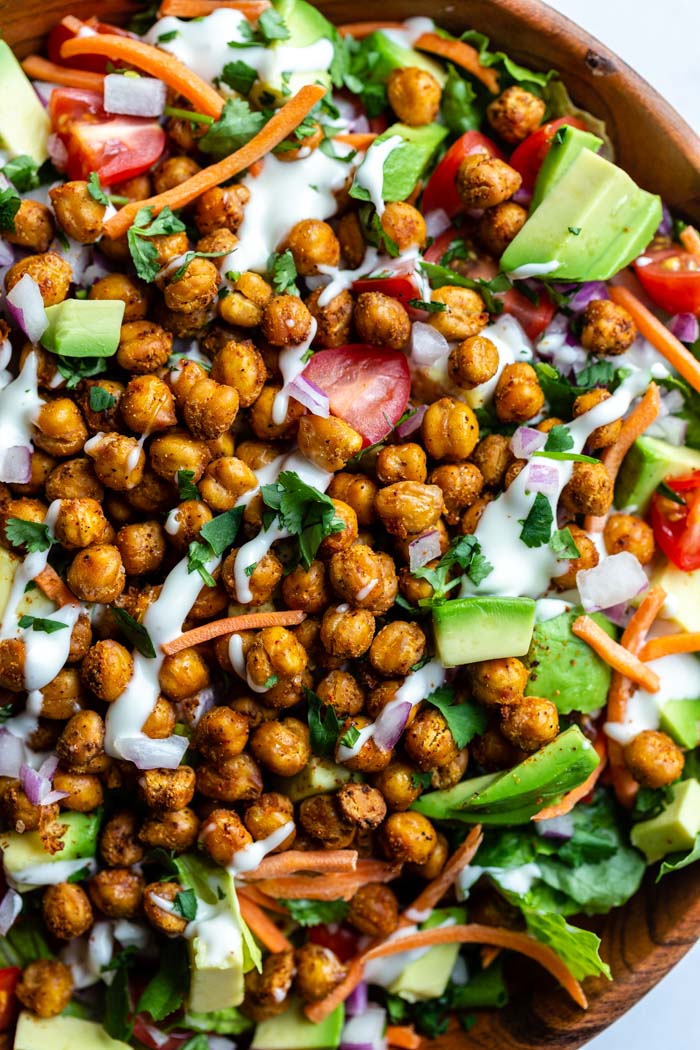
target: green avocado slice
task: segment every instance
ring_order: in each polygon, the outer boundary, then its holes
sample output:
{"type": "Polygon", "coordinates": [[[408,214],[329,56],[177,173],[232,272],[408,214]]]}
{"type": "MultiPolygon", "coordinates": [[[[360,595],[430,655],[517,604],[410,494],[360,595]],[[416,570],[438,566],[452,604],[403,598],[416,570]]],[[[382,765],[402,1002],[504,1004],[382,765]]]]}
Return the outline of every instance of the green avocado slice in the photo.
{"type": "MultiPolygon", "coordinates": [[[[525,662],[531,671],[524,695],[545,697],[555,703],[561,715],[577,711],[586,713],[603,707],[606,703],[612,672],[610,666],[604,661],[584,642],[572,633],[571,626],[580,613],[580,609],[536,624],[525,662]]],[[[613,624],[599,612],[590,616],[610,637],[616,639],[617,633],[613,624]]]]}

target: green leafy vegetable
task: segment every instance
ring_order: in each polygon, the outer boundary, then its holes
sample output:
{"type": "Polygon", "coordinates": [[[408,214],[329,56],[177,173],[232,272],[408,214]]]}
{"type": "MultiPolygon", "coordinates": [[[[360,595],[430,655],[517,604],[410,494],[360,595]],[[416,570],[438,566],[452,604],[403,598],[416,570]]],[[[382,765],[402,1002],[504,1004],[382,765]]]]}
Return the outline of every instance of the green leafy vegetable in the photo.
{"type": "Polygon", "coordinates": [[[242,38],[241,42],[229,41],[229,46],[235,48],[254,46],[266,46],[275,41],[287,40],[290,36],[289,30],[277,11],[270,7],[259,16],[256,30],[247,21],[239,24],[238,30],[242,38]]]}
{"type": "Polygon", "coordinates": [[[289,910],[291,918],[303,927],[335,923],[341,923],[346,917],[349,910],[349,903],[343,900],[329,901],[322,901],[298,899],[280,900],[280,903],[289,910]]]}
{"type": "Polygon", "coordinates": [[[551,503],[543,493],[538,492],[526,518],[520,521],[523,527],[520,534],[520,538],[527,547],[534,548],[541,546],[549,542],[552,533],[553,513],[551,503]]]}
{"type": "Polygon", "coordinates": [[[40,185],[39,169],[32,157],[28,155],[20,155],[7,161],[2,169],[2,173],[13,185],[18,192],[23,193],[36,188],[40,185]]]}
{"type": "Polygon", "coordinates": [[[656,489],[657,494],[679,505],[685,506],[686,502],[685,498],[670,487],[666,482],[663,481],[659,483],[656,489]]]}
{"type": "Polygon", "coordinates": [[[21,205],[21,199],[17,191],[12,185],[0,191],[0,230],[8,232],[14,233],[16,229],[15,224],[15,217],[21,205]]]}
{"type": "Polygon", "coordinates": [[[104,373],[107,369],[107,364],[104,358],[91,357],[79,358],[69,357],[71,358],[55,357],[55,363],[59,372],[66,381],[67,389],[75,389],[84,378],[93,378],[104,373]]]}
{"type": "Polygon", "coordinates": [[[185,274],[191,262],[195,259],[201,258],[205,259],[220,258],[231,253],[227,250],[212,252],[205,252],[189,250],[182,257],[182,262],[175,271],[171,274],[169,279],[171,283],[181,280],[185,274]]]}
{"type": "Polygon", "coordinates": [[[25,909],[8,932],[5,937],[0,938],[0,963],[5,966],[15,966],[22,967],[38,959],[47,959],[52,957],[52,952],[47,944],[38,913],[30,913],[25,909]]]}
{"type": "Polygon", "coordinates": [[[177,479],[178,493],[181,500],[199,499],[199,492],[197,486],[194,482],[195,473],[193,470],[179,469],[177,472],[177,479]]]}
{"type": "Polygon", "coordinates": [[[554,531],[549,541],[549,546],[559,559],[564,560],[576,559],[580,557],[580,552],[576,545],[575,541],[569,527],[554,531]]]}
{"type": "Polygon", "coordinates": [[[483,107],[479,102],[476,92],[470,82],[459,75],[453,65],[448,64],[448,73],[447,80],[443,88],[441,100],[441,112],[444,123],[452,133],[459,136],[468,131],[479,129],[483,118],[483,107]]]}
{"type": "Polygon", "coordinates": [[[297,272],[293,256],[291,250],[287,249],[280,253],[276,253],[272,256],[268,265],[268,269],[271,275],[274,289],[279,294],[285,293],[299,295],[299,290],[296,284],[297,272]]]}
{"type": "Polygon", "coordinates": [[[98,385],[90,386],[89,395],[89,406],[92,411],[99,412],[105,411],[113,407],[116,403],[116,398],[108,391],[98,385]]]}
{"type": "Polygon", "coordinates": [[[449,686],[442,686],[429,695],[425,700],[440,711],[445,719],[458,749],[464,748],[473,737],[484,732],[487,724],[487,717],[485,709],[472,700],[465,699],[458,703],[455,697],[454,690],[449,686]]]}
{"type": "Polygon", "coordinates": [[[68,625],[59,621],[37,617],[25,614],[21,616],[18,622],[20,628],[25,629],[31,627],[33,631],[52,634],[64,629],[67,629],[68,625]]]}
{"type": "Polygon", "coordinates": [[[328,757],[333,755],[337,740],[342,724],[331,704],[324,705],[315,692],[307,688],[305,692],[308,704],[308,721],[311,749],[313,753],[321,757],[328,757]]]}
{"type": "Polygon", "coordinates": [[[425,311],[431,313],[443,312],[447,309],[446,304],[436,301],[427,301],[417,298],[408,300],[408,305],[416,309],[425,311]]]}
{"type": "Polygon", "coordinates": [[[160,34],[157,38],[157,43],[166,43],[171,42],[179,36],[179,30],[175,29],[175,30],[168,31],[160,34]]]}
{"type": "Polygon", "coordinates": [[[433,588],[434,594],[430,599],[421,599],[421,605],[431,605],[445,600],[447,593],[460,583],[460,576],[450,579],[455,567],[459,567],[462,571],[475,585],[479,585],[492,572],[493,567],[481,552],[480,543],[473,534],[453,538],[448,549],[441,557],[437,566],[433,570],[425,566],[412,571],[412,575],[420,579],[425,579],[433,588]]]}
{"type": "Polygon", "coordinates": [[[199,150],[212,156],[216,160],[221,160],[242,147],[260,132],[266,121],[263,113],[252,110],[248,102],[240,98],[226,99],[220,119],[214,122],[197,142],[199,150]]]}
{"type": "Polygon", "coordinates": [[[370,147],[360,167],[349,192],[351,196],[357,199],[367,201],[371,200],[369,191],[357,180],[365,165],[372,166],[377,151],[386,140],[398,136],[401,141],[383,158],[382,198],[386,201],[404,200],[410,195],[448,130],[437,125],[427,125],[416,130],[400,124],[393,125],[379,136],[370,147]],[[427,133],[428,128],[436,130],[434,134],[427,133]]]}
{"type": "Polygon", "coordinates": [[[52,546],[53,539],[46,524],[11,517],[6,520],[5,534],[10,543],[17,548],[24,546],[28,553],[34,553],[46,551],[52,546]]]}
{"type": "Polygon", "coordinates": [[[297,538],[300,560],[305,569],[310,566],[324,537],[343,531],[346,524],[337,514],[332,500],[325,494],[307,484],[294,471],[282,471],[276,483],[261,486],[263,502],[274,514],[263,513],[263,521],[266,529],[277,514],[281,525],[297,538]]]}
{"type": "Polygon", "coordinates": [[[489,38],[476,30],[468,30],[462,34],[460,39],[469,43],[478,50],[480,64],[488,68],[493,67],[500,71],[499,86],[502,91],[510,84],[517,83],[522,85],[532,92],[539,95],[552,79],[559,77],[555,69],[544,73],[534,71],[520,65],[502,51],[489,51],[489,38]]]}
{"type": "Polygon", "coordinates": [[[589,931],[570,925],[563,916],[552,912],[544,913],[525,907],[523,909],[529,933],[548,946],[564,961],[574,977],[580,980],[593,976],[603,976],[612,981],[610,967],[600,958],[599,951],[601,940],[597,935],[589,931]]]}
{"type": "Polygon", "coordinates": [[[201,529],[197,540],[190,542],[188,549],[188,572],[197,571],[207,586],[212,587],[216,585],[207,565],[213,558],[221,556],[227,548],[233,544],[239,529],[243,517],[244,509],[242,505],[231,509],[217,516],[205,524],[201,529]]]}
{"type": "Polygon", "coordinates": [[[152,207],[143,207],[139,209],[127,234],[128,247],[138,276],[148,282],[152,282],[161,268],[158,259],[157,247],[147,238],[183,232],[186,230],[185,224],[166,206],[154,219],[152,207]]]}
{"type": "Polygon", "coordinates": [[[657,882],[666,874],[679,870],[695,862],[700,860],[700,835],[698,835],[694,845],[688,852],[684,853],[679,852],[668,855],[661,865],[659,871],[657,878],[657,882]]]}
{"type": "Polygon", "coordinates": [[[360,736],[360,732],[355,726],[351,725],[345,733],[340,739],[340,744],[345,747],[349,748],[353,748],[360,736]]]}
{"type": "Polygon", "coordinates": [[[137,1012],[147,1012],[155,1022],[160,1021],[167,1017],[181,1006],[189,985],[189,972],[186,943],[182,940],[168,941],[167,950],[160,953],[160,962],[159,969],[146,987],[137,1004],[137,1012]]]}
{"type": "Polygon", "coordinates": [[[597,361],[587,366],[578,375],[575,383],[563,375],[552,365],[545,363],[538,363],[534,365],[539,382],[552,413],[558,416],[571,417],[573,410],[573,403],[576,398],[594,388],[601,386],[614,390],[629,373],[625,368],[616,367],[608,361],[597,361]]]}
{"type": "Polygon", "coordinates": [[[239,93],[244,95],[248,95],[254,84],[257,79],[257,71],[245,62],[241,60],[236,60],[225,64],[219,78],[226,86],[239,93]]]}
{"type": "Polygon", "coordinates": [[[445,266],[423,261],[420,265],[422,270],[430,280],[431,287],[435,288],[447,286],[454,286],[466,288],[478,291],[484,300],[486,308],[489,313],[500,313],[504,305],[498,300],[494,298],[495,294],[509,290],[512,286],[510,279],[504,274],[499,274],[491,280],[469,278],[445,266]]]}
{"type": "Polygon", "coordinates": [[[134,1024],[130,1021],[131,1006],[128,983],[128,970],[129,962],[125,962],[116,971],[112,980],[105,988],[105,1000],[102,1021],[103,1026],[107,1033],[114,1039],[125,1042],[130,1039],[134,1024]]]}
{"type": "Polygon", "coordinates": [[[195,1031],[228,1035],[235,1035],[243,1033],[253,1027],[254,1022],[243,1015],[237,1007],[231,1007],[220,1010],[204,1013],[188,1010],[184,1019],[184,1026],[195,1031]]]}
{"type": "Polygon", "coordinates": [[[546,443],[544,447],[544,452],[563,452],[571,449],[574,443],[567,425],[556,425],[548,432],[546,443]]]}
{"type": "Polygon", "coordinates": [[[174,899],[173,906],[173,910],[183,918],[191,922],[196,916],[197,912],[197,900],[193,889],[187,889],[178,892],[174,899]]]}
{"type": "Polygon", "coordinates": [[[89,173],[87,189],[90,196],[97,202],[107,207],[110,202],[108,197],[103,190],[101,186],[99,176],[95,170],[89,173]]]}
{"type": "Polygon", "coordinates": [[[533,453],[533,457],[543,457],[558,461],[597,463],[600,461],[594,457],[579,453],[565,452],[549,452],[540,451],[533,453]]]}
{"type": "Polygon", "coordinates": [[[431,787],[432,783],[432,772],[427,772],[413,771],[411,775],[412,786],[416,788],[426,789],[431,787]]]}
{"type": "Polygon", "coordinates": [[[112,613],[117,624],[126,638],[133,647],[146,658],[155,658],[156,652],[149,634],[145,627],[140,624],[123,609],[112,606],[112,613]]]}

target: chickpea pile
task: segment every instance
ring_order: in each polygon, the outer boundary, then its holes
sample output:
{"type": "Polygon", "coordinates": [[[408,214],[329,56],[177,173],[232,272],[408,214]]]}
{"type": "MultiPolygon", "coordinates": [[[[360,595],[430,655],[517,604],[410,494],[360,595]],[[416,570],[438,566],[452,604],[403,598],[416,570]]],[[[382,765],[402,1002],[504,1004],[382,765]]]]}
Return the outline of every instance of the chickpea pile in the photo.
{"type": "MultiPolygon", "coordinates": [[[[59,756],[53,787],[67,796],[50,806],[33,805],[16,779],[0,781],[0,804],[4,829],[40,833],[49,852],[61,848],[61,813],[106,810],[99,838],[98,870],[83,882],[52,885],[41,892],[41,916],[54,946],[86,934],[98,919],[142,919],[165,937],[183,936],[188,921],[162,902],[173,902],[183,886],[152,874],[151,852],[201,850],[220,866],[230,864],[235,853],[293,821],[294,828],[275,851],[349,848],[405,866],[412,879],[434,880],[449,856],[446,835],[410,806],[424,790],[452,788],[475,766],[488,772],[508,768],[554,739],[560,729],[556,705],[547,697],[525,696],[529,671],[519,658],[489,659],[458,670],[453,683],[457,700],[473,699],[487,710],[488,728],[460,749],[443,714],[428,702],[416,705],[397,747],[384,751],[370,738],[345,765],[342,786],[292,802],[286,788],[314,762],[308,717],[309,689],[335,714],[343,734],[370,725],[432,649],[426,620],[397,606],[397,597],[415,609],[433,588],[409,570],[409,544],[436,529],[443,553],[453,537],[473,533],[486,506],[510,485],[522,467],[500,429],[531,422],[544,432],[563,420],[542,417],[546,398],[530,363],[507,364],[499,374],[493,401],[498,428],[485,436],[463,395],[496,376],[499,351],[483,332],[491,319],[480,293],[453,285],[435,288],[429,323],[452,344],[447,369],[454,393],[433,398],[411,440],[390,439],[362,456],[363,437],[342,418],[313,416],[292,398],[281,422],[272,410],[282,384],[278,355],[308,339],[316,323],[315,351],[357,342],[399,351],[408,349],[412,321],[403,303],[380,292],[341,292],[322,306],[319,291],[279,294],[260,273],[242,272],[222,296],[218,259],[192,258],[177,278],[166,267],[188,250],[224,253],[235,248],[250,194],[242,184],[207,190],[186,213],[195,241],[182,233],[152,237],[162,271],[152,285],[133,276],[125,239],[101,241],[101,249],[121,270],[94,281],[89,299],[122,301],[125,311],[114,369],[70,387],[50,354],[33,344],[18,345],[20,365],[35,352],[43,403],[34,425],[31,481],[0,486],[0,544],[17,555],[6,531],[9,519],[43,523],[50,503],[60,501],[53,530],[71,595],[100,609],[96,617],[81,613],[73,629],[67,663],[41,691],[40,714],[28,746],[59,756]],[[178,769],[139,770],[105,753],[105,715],[131,679],[135,661],[111,607],[141,622],[167,575],[207,524],[257,486],[256,472],[295,445],[310,462],[334,474],[328,492],[345,528],[323,539],[309,567],[291,563],[283,542],[264,555],[250,573],[251,607],[301,610],[307,617],[296,629],[275,626],[241,633],[247,683],[233,672],[227,636],[165,658],[159,675],[160,697],[142,726],[148,738],[166,738],[180,725],[191,739],[185,762],[178,769]],[[174,339],[198,339],[202,358],[171,361],[174,339]],[[199,716],[198,694],[226,682],[225,699],[199,716]],[[93,408],[96,388],[110,395],[108,408],[93,408]],[[179,494],[183,475],[196,493],[179,494]]],[[[75,179],[50,191],[51,207],[23,200],[10,241],[31,251],[5,274],[6,290],[30,273],[48,307],[70,295],[72,276],[69,261],[48,249],[56,229],[85,245],[98,239],[106,209],[75,179]]],[[[348,966],[330,949],[310,942],[266,957],[261,973],[247,973],[243,1014],[257,1022],[285,1011],[292,993],[311,1003],[325,997],[346,974],[348,966]]],[[[498,257],[525,222],[526,210],[512,200],[522,180],[506,162],[476,152],[460,164],[455,187],[465,207],[483,209],[474,234],[477,250],[498,257]]],[[[365,254],[365,234],[353,201],[342,191],[334,221],[306,219],[293,226],[279,248],[290,251],[302,283],[328,266],[357,267],[365,254]]],[[[603,464],[577,463],[561,498],[579,554],[551,584],[563,592],[574,585],[577,571],[597,565],[599,553],[579,523],[583,515],[608,513],[613,487],[603,464]]],[[[112,189],[136,201],[178,185],[201,167],[190,124],[169,119],[169,156],[153,171],[112,189]]],[[[387,99],[397,118],[414,127],[432,122],[440,106],[440,87],[430,73],[412,67],[391,73],[387,99]]],[[[403,890],[370,881],[350,899],[347,922],[358,936],[387,937],[398,926],[403,890]]],[[[72,995],[71,970],[55,959],[27,965],[17,992],[22,1003],[44,1018],[60,1013],[72,995]]],[[[621,354],[637,334],[624,309],[598,300],[585,309],[581,343],[593,354],[621,354]]],[[[518,143],[542,121],[545,103],[516,86],[505,91],[488,107],[488,121],[503,143],[518,143]]],[[[679,775],[679,751],[662,733],[638,736],[624,756],[639,783],[658,787],[679,775]]],[[[238,547],[229,551],[189,612],[185,629],[220,619],[241,602],[234,575],[238,547]]],[[[654,556],[654,535],[640,517],[615,513],[603,534],[608,552],[631,551],[644,565],[654,556]]],[[[380,226],[402,252],[427,246],[426,220],[412,203],[387,203],[380,226]]],[[[0,687],[8,703],[23,707],[24,642],[0,640],[0,687]]],[[[238,546],[262,526],[261,499],[248,502],[238,546]]],[[[590,447],[600,451],[617,440],[618,422],[595,431],[590,447]]],[[[610,395],[603,389],[577,398],[574,418],[610,395]]]]}

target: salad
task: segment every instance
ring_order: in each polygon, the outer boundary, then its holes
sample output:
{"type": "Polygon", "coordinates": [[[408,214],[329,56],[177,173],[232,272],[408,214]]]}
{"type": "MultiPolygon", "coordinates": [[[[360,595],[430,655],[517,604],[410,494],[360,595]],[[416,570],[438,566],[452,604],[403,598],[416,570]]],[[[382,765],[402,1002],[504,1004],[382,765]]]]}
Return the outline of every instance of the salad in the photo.
{"type": "Polygon", "coordinates": [[[0,88],[13,105],[1,112],[0,259],[0,821],[0,1044],[20,1050],[234,1050],[409,1050],[508,1002],[509,976],[537,963],[584,1009],[586,978],[612,976],[587,920],[626,903],[651,865],[660,879],[700,858],[700,236],[618,166],[604,125],[573,104],[556,72],[527,70],[472,29],[457,38],[426,19],[334,27],[306,0],[166,0],[125,28],[68,16],[50,33],[45,54],[19,58],[0,40],[0,88]]]}

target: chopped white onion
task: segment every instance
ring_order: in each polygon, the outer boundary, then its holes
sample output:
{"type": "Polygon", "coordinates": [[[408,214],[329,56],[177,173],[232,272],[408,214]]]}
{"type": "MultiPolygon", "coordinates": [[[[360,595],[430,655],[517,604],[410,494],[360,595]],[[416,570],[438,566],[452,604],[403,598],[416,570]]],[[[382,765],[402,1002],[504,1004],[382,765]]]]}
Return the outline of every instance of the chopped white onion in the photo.
{"type": "Polygon", "coordinates": [[[572,812],[559,816],[543,820],[536,823],[536,829],[538,834],[545,838],[564,840],[570,839],[574,833],[574,821],[572,812]]]}
{"type": "Polygon", "coordinates": [[[140,769],[166,768],[171,769],[177,768],[188,746],[187,737],[173,736],[163,739],[154,739],[144,736],[140,737],[123,738],[119,740],[118,747],[121,757],[132,762],[140,769]]]}
{"type": "Polygon", "coordinates": [[[70,265],[72,273],[72,279],[77,285],[82,285],[84,281],[84,275],[91,263],[92,255],[92,249],[90,245],[80,243],[69,237],[66,246],[55,240],[50,249],[59,253],[66,262],[70,265]]]}
{"type": "Polygon", "coordinates": [[[166,85],[156,78],[140,76],[136,77],[120,74],[107,74],[104,80],[104,108],[106,112],[141,117],[157,117],[163,114],[166,101],[166,85]]]}
{"type": "Polygon", "coordinates": [[[411,338],[411,356],[415,364],[419,366],[431,365],[449,353],[449,344],[445,337],[432,326],[423,322],[413,322],[411,338]]]}
{"type": "Polygon", "coordinates": [[[0,936],[5,937],[17,918],[21,911],[23,902],[21,895],[11,888],[9,888],[0,902],[0,936]]]}
{"type": "Polygon", "coordinates": [[[47,139],[47,149],[51,162],[58,172],[62,172],[66,170],[68,159],[68,154],[66,146],[60,137],[54,133],[50,133],[47,139]]]}
{"type": "Polygon", "coordinates": [[[31,480],[31,459],[32,451],[30,447],[20,446],[12,446],[4,450],[0,450],[0,482],[12,484],[28,484],[31,480]]]}
{"type": "Polygon", "coordinates": [[[25,760],[25,747],[23,741],[4,728],[0,732],[0,776],[9,777],[15,779],[19,778],[21,768],[25,760]]]}
{"type": "Polygon", "coordinates": [[[435,558],[439,558],[441,553],[440,539],[440,535],[437,530],[433,529],[420,535],[411,541],[408,548],[409,554],[409,565],[411,572],[424,566],[435,558]]]}
{"type": "Polygon", "coordinates": [[[449,215],[442,209],[438,208],[425,215],[426,230],[429,237],[434,238],[438,237],[452,225],[452,221],[449,215]]]}
{"type": "Polygon", "coordinates": [[[525,426],[521,426],[514,433],[511,438],[511,449],[516,458],[520,459],[525,458],[530,458],[534,452],[542,449],[546,443],[547,439],[546,434],[534,428],[525,426]]]}
{"type": "Polygon", "coordinates": [[[386,1026],[386,1011],[378,1006],[370,1005],[362,1015],[356,1015],[346,1022],[341,1035],[340,1050],[382,1050],[386,1045],[384,1034],[386,1026]]]}
{"type": "Polygon", "coordinates": [[[101,976],[103,970],[112,960],[114,945],[111,922],[101,921],[95,923],[90,931],[87,954],[90,966],[96,976],[101,976]]]}
{"type": "Polygon", "coordinates": [[[398,742],[407,723],[413,705],[408,701],[401,701],[394,704],[388,704],[379,715],[373,729],[372,738],[377,747],[386,751],[392,750],[398,742]]]}
{"type": "Polygon", "coordinates": [[[630,600],[648,587],[648,580],[643,568],[636,557],[629,552],[622,552],[607,558],[594,568],[578,571],[576,579],[576,583],[584,610],[590,612],[605,609],[630,600]]]}
{"type": "Polygon", "coordinates": [[[214,1035],[210,1034],[207,1036],[208,1046],[208,1050],[236,1050],[236,1045],[234,1041],[222,1035],[214,1035]]]}
{"type": "Polygon", "coordinates": [[[6,241],[0,238],[0,267],[8,266],[12,265],[15,259],[15,253],[13,247],[6,241]]]}
{"type": "Polygon", "coordinates": [[[527,479],[527,488],[531,491],[537,493],[541,493],[547,496],[554,496],[558,493],[559,485],[559,473],[557,467],[551,464],[541,461],[536,460],[530,463],[527,479]]]}
{"type": "Polygon", "coordinates": [[[25,273],[7,295],[6,300],[12,317],[31,342],[37,342],[48,326],[48,320],[41,292],[37,283],[30,275],[25,273]]]}
{"type": "Polygon", "coordinates": [[[328,418],[330,414],[329,399],[328,395],[315,384],[301,373],[292,380],[287,389],[288,394],[309,410],[312,414],[322,418],[328,418]]]}

